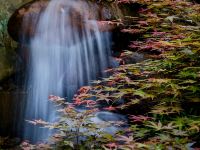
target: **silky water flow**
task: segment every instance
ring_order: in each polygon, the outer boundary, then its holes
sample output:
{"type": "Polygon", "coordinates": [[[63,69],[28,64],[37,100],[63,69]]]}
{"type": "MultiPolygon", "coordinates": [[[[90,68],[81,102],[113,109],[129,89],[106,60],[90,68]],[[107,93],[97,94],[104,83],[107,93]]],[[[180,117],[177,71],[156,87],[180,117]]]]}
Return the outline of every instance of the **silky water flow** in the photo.
{"type": "MultiPolygon", "coordinates": [[[[83,2],[74,0],[51,0],[45,11],[40,16],[34,36],[30,40],[30,52],[27,86],[27,92],[28,90],[25,118],[27,120],[41,119],[45,121],[52,122],[56,121],[56,113],[55,106],[47,100],[49,95],[55,95],[71,99],[80,86],[87,85],[89,84],[90,80],[94,80],[99,75],[103,75],[102,72],[108,65],[108,59],[110,51],[110,42],[109,33],[105,32],[100,32],[97,25],[97,21],[88,19],[87,4],[83,2]],[[75,13],[81,17],[77,20],[73,20],[75,13]]],[[[35,126],[26,122],[24,132],[24,138],[32,142],[41,141],[48,138],[52,133],[47,129],[35,126]]],[[[29,19],[23,19],[26,21],[29,19]]]]}

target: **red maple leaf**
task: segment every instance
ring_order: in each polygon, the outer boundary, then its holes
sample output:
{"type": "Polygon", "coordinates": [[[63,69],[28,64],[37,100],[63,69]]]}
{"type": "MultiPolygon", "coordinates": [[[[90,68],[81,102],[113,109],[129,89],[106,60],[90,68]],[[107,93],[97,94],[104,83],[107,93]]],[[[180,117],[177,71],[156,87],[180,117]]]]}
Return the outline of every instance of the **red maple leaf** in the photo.
{"type": "Polygon", "coordinates": [[[129,119],[133,122],[142,122],[152,119],[151,117],[140,115],[136,116],[134,115],[130,115],[129,119]]]}
{"type": "Polygon", "coordinates": [[[78,94],[88,93],[90,91],[91,87],[89,86],[84,86],[80,88],[78,92],[80,93],[78,94]]]}
{"type": "Polygon", "coordinates": [[[63,98],[61,98],[61,97],[53,95],[51,95],[47,98],[52,101],[57,101],[63,98]]]}
{"type": "Polygon", "coordinates": [[[116,109],[116,107],[110,106],[108,107],[103,108],[104,110],[111,111],[115,111],[116,109]]]}

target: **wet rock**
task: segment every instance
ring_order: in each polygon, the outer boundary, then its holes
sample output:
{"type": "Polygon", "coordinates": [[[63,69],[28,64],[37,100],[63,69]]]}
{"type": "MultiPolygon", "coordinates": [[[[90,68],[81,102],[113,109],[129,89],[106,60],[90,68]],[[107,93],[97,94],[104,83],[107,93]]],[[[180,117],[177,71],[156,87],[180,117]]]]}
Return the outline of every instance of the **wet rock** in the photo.
{"type": "MultiPolygon", "coordinates": [[[[11,37],[16,41],[20,42],[25,40],[28,39],[34,35],[36,28],[37,24],[42,13],[45,9],[47,6],[49,2],[48,0],[35,0],[33,1],[28,3],[16,10],[9,20],[8,25],[8,31],[11,37]],[[23,23],[26,22],[25,24],[23,23]]],[[[85,21],[81,21],[83,17],[82,12],[86,10],[88,11],[87,15],[89,20],[98,20],[100,21],[98,24],[101,31],[104,31],[111,30],[116,27],[120,25],[116,23],[105,22],[107,21],[107,20],[111,20],[122,17],[122,14],[116,3],[103,5],[105,4],[99,4],[96,2],[87,2],[87,6],[86,7],[82,1],[80,1],[80,5],[76,5],[74,9],[70,11],[72,15],[72,21],[73,25],[78,27],[81,28],[82,24],[85,21]],[[103,20],[104,22],[101,22],[103,20]]],[[[66,7],[64,6],[60,6],[57,11],[63,12],[61,11],[66,7]]]]}
{"type": "Polygon", "coordinates": [[[126,64],[137,63],[142,61],[146,58],[144,58],[144,54],[135,52],[133,52],[132,55],[131,55],[124,60],[126,64]]]}
{"type": "Polygon", "coordinates": [[[48,0],[37,0],[28,3],[24,5],[15,11],[15,12],[11,17],[9,20],[8,25],[8,31],[11,37],[16,41],[24,40],[22,39],[33,35],[34,34],[36,25],[38,21],[39,17],[41,13],[46,7],[48,4],[48,0]],[[27,22],[29,24],[24,25],[23,22],[27,22]],[[24,26],[28,27],[29,28],[24,28],[24,26]],[[30,19],[28,20],[24,21],[26,20],[24,19],[30,19]],[[25,17],[26,16],[28,17],[25,17]]]}
{"type": "Polygon", "coordinates": [[[102,128],[102,131],[106,132],[110,134],[114,134],[119,131],[124,129],[122,128],[125,127],[127,120],[126,116],[119,114],[111,112],[103,111],[100,112],[96,113],[94,117],[91,118],[91,122],[92,121],[95,123],[100,124],[104,124],[108,122],[124,122],[123,127],[122,125],[120,126],[116,124],[116,126],[108,126],[104,128],[102,128]]]}
{"type": "Polygon", "coordinates": [[[9,91],[0,91],[0,130],[0,136],[6,136],[18,137],[17,133],[18,134],[20,134],[22,132],[21,124],[19,123],[23,122],[23,118],[22,117],[24,114],[24,101],[23,97],[25,97],[25,93],[17,91],[7,92],[9,91]],[[17,104],[16,102],[17,99],[17,104]],[[18,133],[19,131],[20,133],[18,133]]]}

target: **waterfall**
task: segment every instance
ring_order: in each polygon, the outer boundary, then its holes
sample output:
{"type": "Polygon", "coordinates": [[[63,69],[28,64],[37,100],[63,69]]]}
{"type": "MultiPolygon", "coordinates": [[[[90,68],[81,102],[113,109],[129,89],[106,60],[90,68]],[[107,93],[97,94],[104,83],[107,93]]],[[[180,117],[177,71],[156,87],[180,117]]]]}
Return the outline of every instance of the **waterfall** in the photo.
{"type": "MultiPolygon", "coordinates": [[[[98,75],[102,75],[102,71],[108,66],[108,60],[110,43],[109,42],[109,35],[107,32],[101,33],[97,25],[97,21],[89,19],[88,8],[89,6],[86,2],[74,0],[52,0],[49,4],[44,12],[40,15],[34,36],[30,40],[30,52],[28,68],[27,91],[28,90],[25,119],[28,120],[41,119],[46,121],[53,122],[56,120],[56,113],[55,106],[48,101],[48,95],[56,95],[62,97],[66,97],[70,100],[79,87],[84,85],[88,85],[90,80],[94,80],[98,75]]],[[[41,141],[48,138],[52,134],[49,130],[38,127],[28,123],[25,123],[24,138],[33,142],[41,141]]],[[[24,24],[28,24],[25,21],[24,24]]]]}

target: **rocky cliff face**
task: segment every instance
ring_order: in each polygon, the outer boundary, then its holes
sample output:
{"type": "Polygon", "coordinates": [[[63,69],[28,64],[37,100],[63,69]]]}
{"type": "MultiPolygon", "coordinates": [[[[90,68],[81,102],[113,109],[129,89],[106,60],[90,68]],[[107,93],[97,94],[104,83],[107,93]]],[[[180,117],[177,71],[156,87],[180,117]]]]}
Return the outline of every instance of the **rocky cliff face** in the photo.
{"type": "Polygon", "coordinates": [[[2,83],[2,81],[7,79],[19,69],[20,68],[16,67],[17,62],[19,59],[19,57],[15,51],[16,45],[16,44],[11,38],[8,34],[7,29],[7,24],[8,20],[11,15],[19,5],[23,3],[26,3],[31,0],[3,0],[1,1],[0,10],[1,10],[0,15],[0,91],[2,88],[1,89],[2,83]]]}

